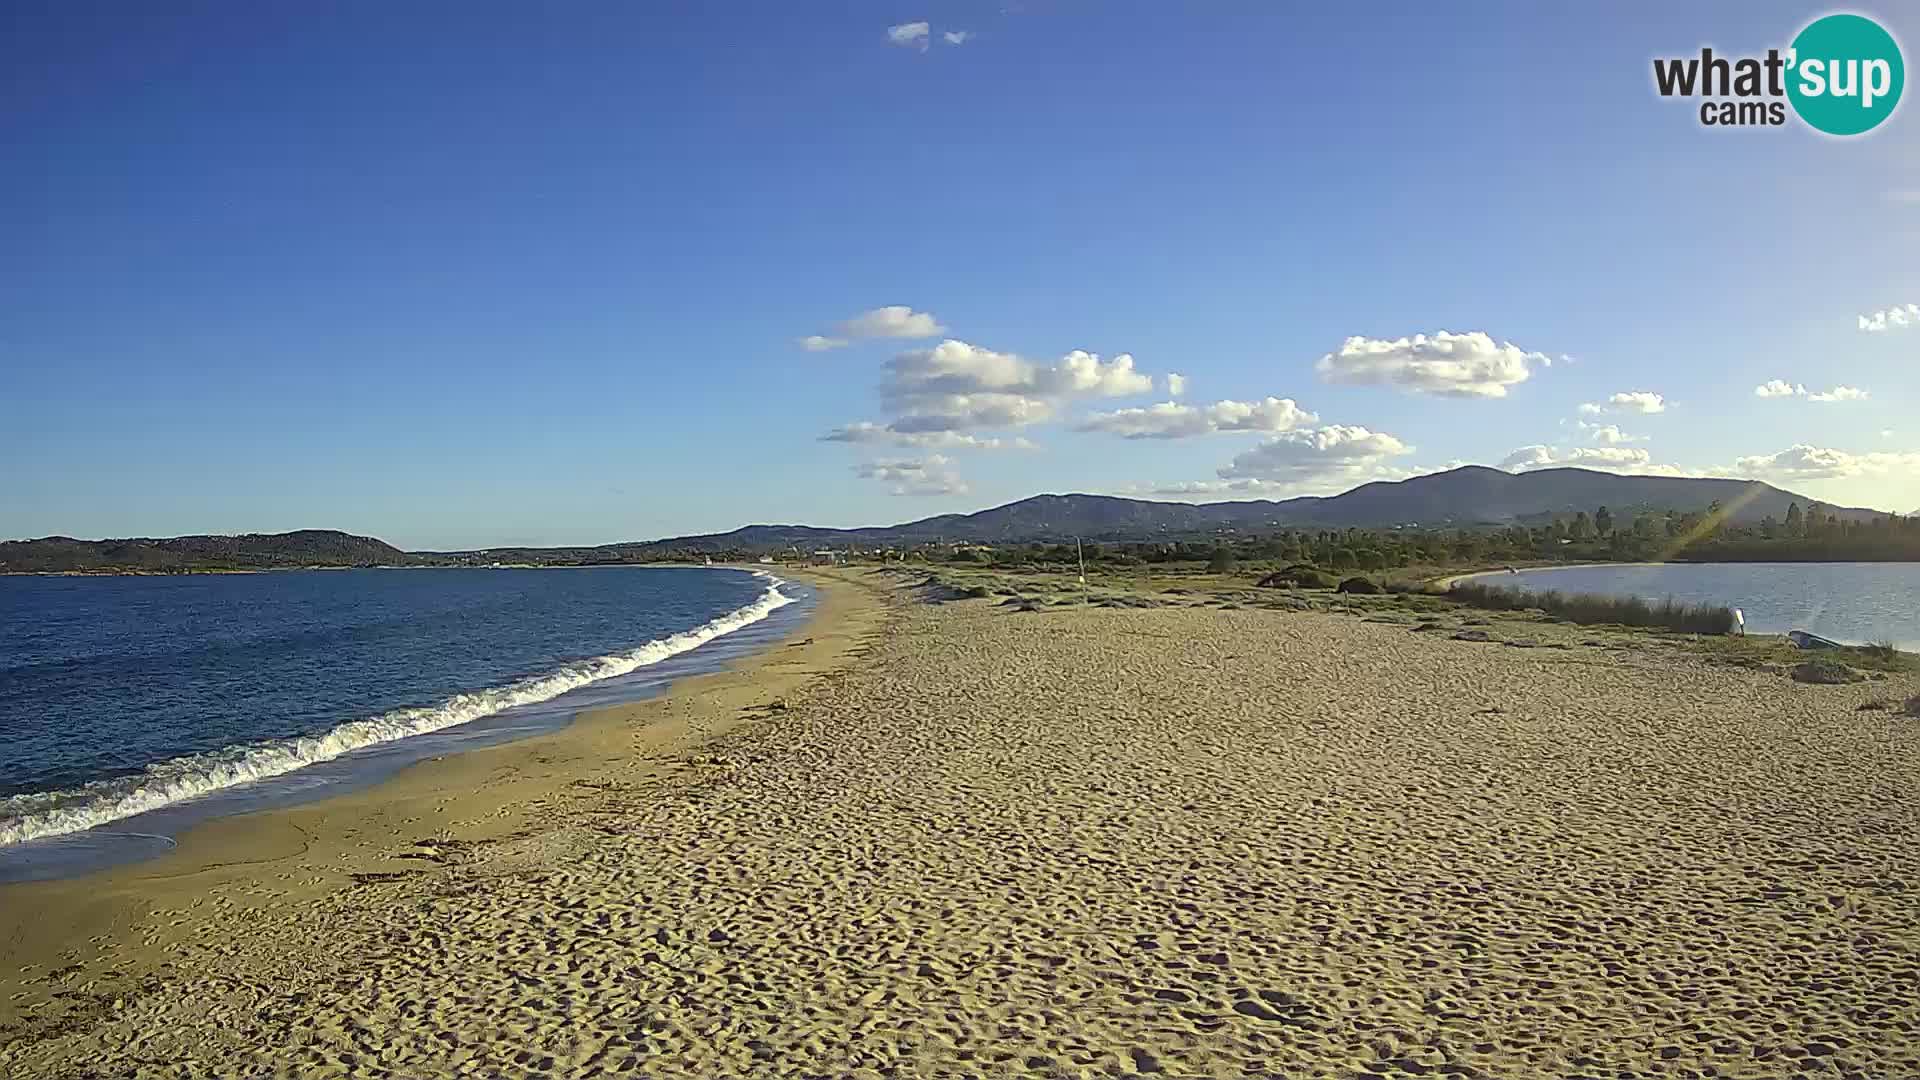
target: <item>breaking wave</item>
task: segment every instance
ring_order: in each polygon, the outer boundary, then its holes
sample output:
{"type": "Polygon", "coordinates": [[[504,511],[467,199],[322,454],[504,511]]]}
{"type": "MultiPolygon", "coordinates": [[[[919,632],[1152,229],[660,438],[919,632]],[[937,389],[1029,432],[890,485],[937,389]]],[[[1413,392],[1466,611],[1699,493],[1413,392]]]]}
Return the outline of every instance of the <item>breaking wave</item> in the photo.
{"type": "Polygon", "coordinates": [[[571,663],[557,670],[500,687],[459,694],[432,706],[397,709],[374,717],[345,722],[321,735],[232,746],[218,751],[190,755],[149,765],[142,774],[99,780],[68,790],[14,795],[0,800],[0,846],[84,830],[254,781],[278,776],[367,747],[457,726],[519,706],[549,700],[581,686],[624,675],[682,653],[760,621],[795,599],[780,592],[780,579],[755,570],[768,584],[764,593],[753,602],[692,629],[648,642],[636,648],[571,663]]]}

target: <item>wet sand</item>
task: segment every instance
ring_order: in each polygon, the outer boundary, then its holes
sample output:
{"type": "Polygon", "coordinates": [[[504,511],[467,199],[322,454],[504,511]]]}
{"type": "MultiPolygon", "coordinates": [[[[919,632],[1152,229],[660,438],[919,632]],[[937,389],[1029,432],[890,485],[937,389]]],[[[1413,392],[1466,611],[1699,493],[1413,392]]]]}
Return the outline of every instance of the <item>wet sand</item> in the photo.
{"type": "Polygon", "coordinates": [[[1919,689],[1910,680],[1823,687],[1656,650],[1500,648],[1332,614],[1207,608],[1005,610],[983,600],[931,606],[852,573],[826,585],[809,644],[774,649],[752,670],[691,681],[662,700],[595,715],[556,735],[431,763],[352,799],[215,824],[157,868],[0,892],[0,977],[20,966],[0,1074],[31,1076],[1485,1076],[1920,1076],[1920,721],[1857,706],[1919,689]],[[195,869],[237,851],[247,862],[195,869]]]}

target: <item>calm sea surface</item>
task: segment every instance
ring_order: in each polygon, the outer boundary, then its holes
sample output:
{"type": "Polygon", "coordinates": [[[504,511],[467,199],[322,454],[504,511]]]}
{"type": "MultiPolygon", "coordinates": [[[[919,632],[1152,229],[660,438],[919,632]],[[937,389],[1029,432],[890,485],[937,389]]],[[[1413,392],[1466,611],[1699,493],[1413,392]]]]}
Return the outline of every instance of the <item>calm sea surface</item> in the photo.
{"type": "Polygon", "coordinates": [[[376,570],[161,577],[0,577],[0,881],[49,876],[163,849],[180,828],[206,817],[311,799],[372,781],[422,757],[557,728],[582,708],[645,696],[673,677],[710,669],[787,631],[812,604],[806,587],[735,569],[606,567],[538,570],[376,570]]]}
{"type": "Polygon", "coordinates": [[[1695,602],[1722,604],[1742,609],[1750,633],[1777,633],[1797,628],[1847,643],[1891,641],[1906,649],[1920,650],[1920,563],[1726,563],[1552,568],[1478,578],[1485,584],[1509,582],[1522,587],[1695,602]]]}

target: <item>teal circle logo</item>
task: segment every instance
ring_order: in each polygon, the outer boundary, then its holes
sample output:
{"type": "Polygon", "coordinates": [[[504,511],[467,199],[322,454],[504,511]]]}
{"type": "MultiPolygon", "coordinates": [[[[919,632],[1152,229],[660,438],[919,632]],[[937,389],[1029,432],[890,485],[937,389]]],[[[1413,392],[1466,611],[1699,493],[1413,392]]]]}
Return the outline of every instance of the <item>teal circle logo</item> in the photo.
{"type": "Polygon", "coordinates": [[[1796,113],[1811,127],[1830,135],[1849,136],[1871,131],[1892,114],[1900,99],[1904,84],[1904,64],[1898,45],[1890,33],[1873,20],[1854,14],[1832,14],[1816,20],[1803,29],[1793,41],[1789,58],[1788,96],[1796,113]]]}

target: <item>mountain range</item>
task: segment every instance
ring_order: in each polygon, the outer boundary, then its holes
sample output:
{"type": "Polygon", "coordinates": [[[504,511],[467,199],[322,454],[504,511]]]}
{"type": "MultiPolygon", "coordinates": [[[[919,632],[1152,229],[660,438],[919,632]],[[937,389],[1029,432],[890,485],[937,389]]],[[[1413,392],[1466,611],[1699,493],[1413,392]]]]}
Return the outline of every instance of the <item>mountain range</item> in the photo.
{"type": "MultiPolygon", "coordinates": [[[[1336,496],[1191,504],[1080,494],[1040,495],[975,513],[940,515],[893,526],[839,529],[797,525],[751,525],[728,532],[586,547],[486,549],[478,552],[404,552],[376,539],[323,530],[268,535],[84,541],[62,537],[0,543],[0,571],[149,570],[315,566],[417,565],[464,557],[506,562],[634,561],[676,553],[750,553],[833,546],[906,546],[932,542],[1008,543],[1073,539],[1120,541],[1193,538],[1289,528],[1370,527],[1460,527],[1535,522],[1607,506],[1618,521],[1642,512],[1703,511],[1719,501],[1735,523],[1784,518],[1791,503],[1806,508],[1817,501],[1758,481],[1625,475],[1572,468],[1546,469],[1517,474],[1476,465],[1408,479],[1368,483],[1336,496]]],[[[1831,508],[1843,520],[1881,516],[1875,510],[1831,508]]]]}
{"type": "MultiPolygon", "coordinates": [[[[1040,495],[975,513],[942,515],[887,527],[832,529],[795,525],[754,525],[724,533],[673,538],[655,543],[684,550],[763,550],[818,544],[898,545],[939,541],[1003,543],[1080,538],[1090,540],[1141,540],[1286,528],[1363,527],[1455,527],[1541,521],[1606,505],[1617,518],[1645,511],[1706,511],[1715,501],[1730,509],[1730,521],[1783,520],[1791,503],[1806,508],[1818,501],[1753,480],[1625,475],[1574,468],[1545,469],[1517,474],[1482,466],[1467,466],[1399,481],[1370,482],[1335,496],[1188,504],[1082,494],[1040,495]]],[[[1842,518],[1872,518],[1879,512],[1854,508],[1832,508],[1842,518]]]]}

